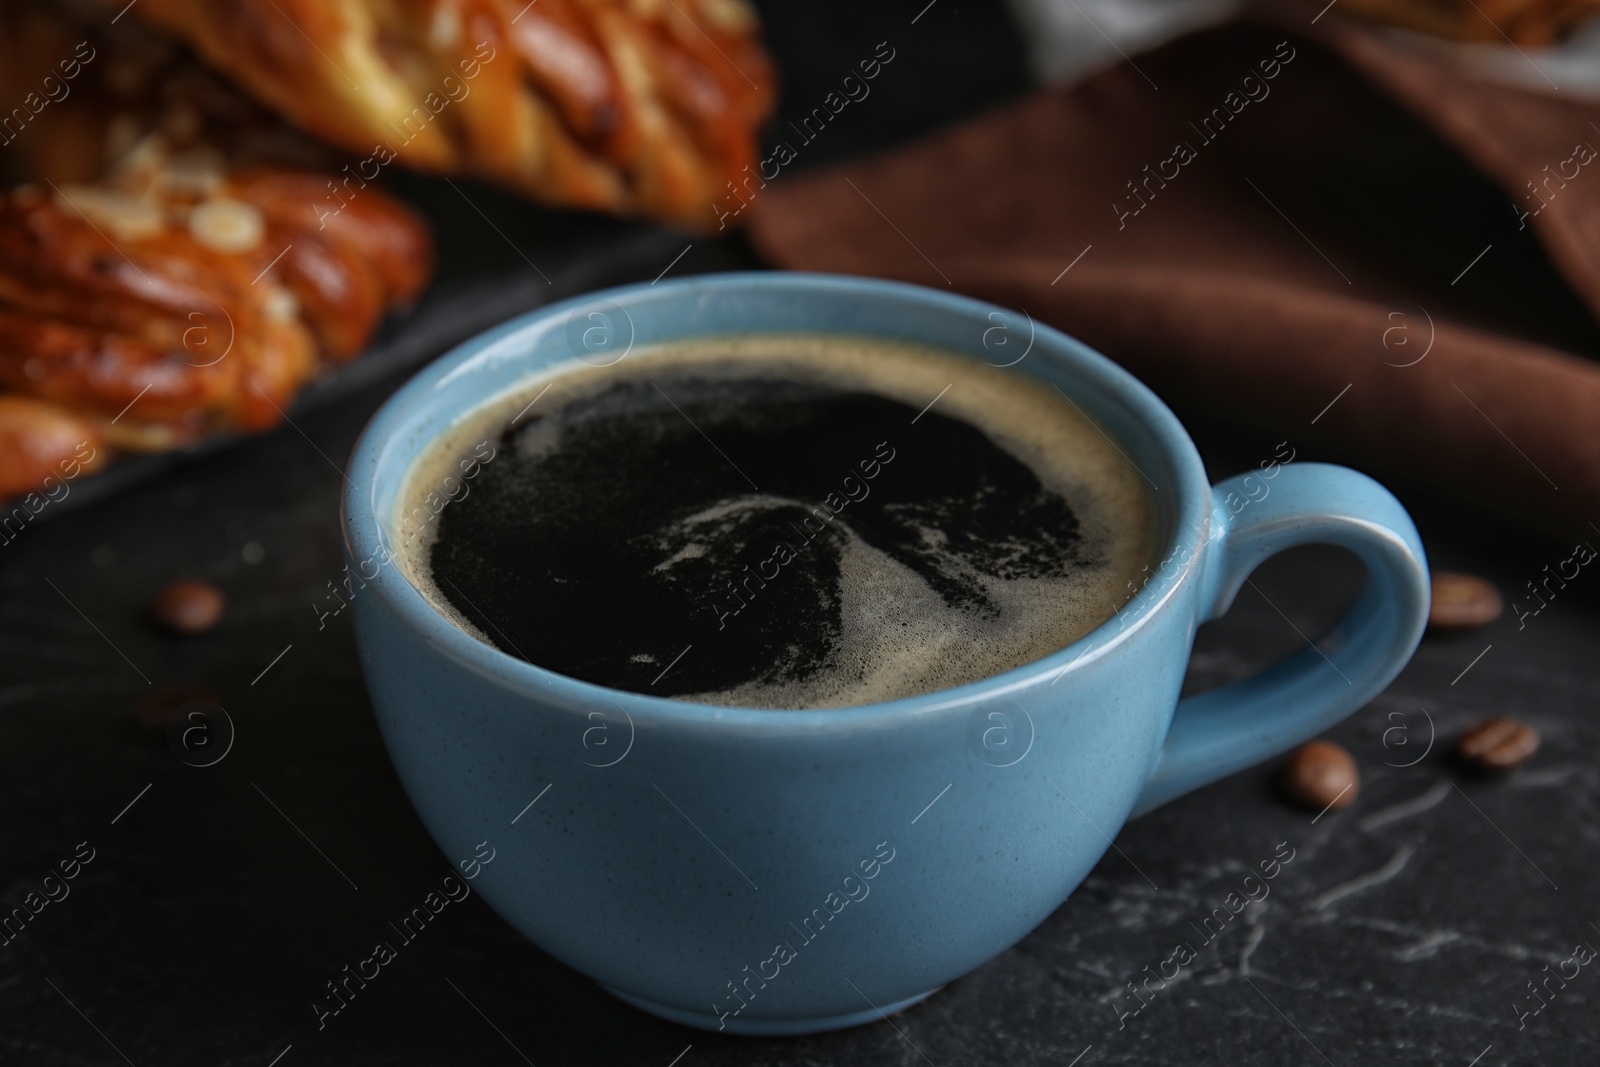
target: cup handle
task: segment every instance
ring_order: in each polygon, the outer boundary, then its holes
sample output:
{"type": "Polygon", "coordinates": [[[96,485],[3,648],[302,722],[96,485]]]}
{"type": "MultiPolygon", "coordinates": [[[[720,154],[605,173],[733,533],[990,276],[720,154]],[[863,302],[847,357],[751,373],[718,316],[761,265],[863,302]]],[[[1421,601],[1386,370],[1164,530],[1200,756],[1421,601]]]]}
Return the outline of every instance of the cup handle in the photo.
{"type": "Polygon", "coordinates": [[[1393,495],[1375,481],[1350,469],[1322,464],[1298,463],[1281,467],[1270,481],[1259,472],[1234,478],[1212,487],[1212,531],[1200,563],[1202,622],[1222,616],[1252,572],[1265,559],[1289,547],[1315,542],[1351,549],[1365,564],[1369,576],[1357,602],[1330,632],[1277,665],[1230,685],[1179,701],[1156,766],[1133,810],[1139,816],[1178,796],[1278,754],[1321,733],[1369,701],[1399,673],[1416,648],[1426,622],[1430,596],[1427,564],[1414,523],[1393,495]]]}

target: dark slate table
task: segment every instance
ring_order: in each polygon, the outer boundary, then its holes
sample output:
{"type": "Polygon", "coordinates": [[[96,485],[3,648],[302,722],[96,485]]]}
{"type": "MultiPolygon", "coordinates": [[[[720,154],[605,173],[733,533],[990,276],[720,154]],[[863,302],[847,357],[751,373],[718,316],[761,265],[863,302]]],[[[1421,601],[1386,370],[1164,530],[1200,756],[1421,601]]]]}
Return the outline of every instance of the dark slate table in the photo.
{"type": "MultiPolygon", "coordinates": [[[[318,622],[339,565],[337,517],[341,463],[367,417],[399,381],[393,377],[343,400],[297,413],[293,425],[258,440],[168,467],[129,489],[47,516],[0,550],[0,904],[18,906],[65,860],[79,872],[0,952],[0,1061],[9,1064],[506,1064],[771,1065],[896,1064],[1532,1064],[1593,1063],[1600,1043],[1600,969],[1589,965],[1536,1001],[1531,991],[1585,943],[1600,945],[1600,732],[1592,712],[1600,692],[1600,619],[1586,574],[1521,629],[1512,617],[1466,636],[1430,637],[1391,689],[1332,733],[1362,764],[1364,791],[1354,807],[1318,817],[1277,800],[1270,766],[1237,775],[1129,825],[1083,886],[1033,934],[989,964],[888,1023],[798,1040],[733,1039],[674,1027],[626,1007],[522,940],[475,898],[450,908],[320,1032],[309,1006],[327,980],[449,870],[412,812],[384,755],[360,677],[347,613],[318,622]],[[1534,723],[1546,739],[1535,760],[1505,781],[1467,777],[1447,757],[1452,738],[1476,716],[1511,712],[1534,723]],[[228,590],[231,607],[218,631],[194,640],[161,637],[144,619],[151,594],[176,576],[203,576],[228,590]],[[1230,920],[1174,982],[1142,984],[1263,859],[1292,854],[1267,897],[1230,920]],[[210,690],[231,719],[188,750],[140,721],[139,704],[169,684],[210,690]]],[[[880,146],[978,109],[1025,87],[1019,40],[997,11],[944,0],[911,26],[919,2],[880,11],[853,4],[766,6],[791,114],[803,112],[881,39],[898,48],[894,73],[815,142],[808,164],[880,146]]],[[[655,275],[686,241],[666,234],[535,212],[483,189],[472,194],[503,232],[427,189],[455,291],[541,294],[523,256],[565,265],[549,290],[655,275]]],[[[1227,618],[1202,630],[1189,685],[1216,685],[1290,653],[1344,609],[1361,575],[1350,557],[1306,548],[1269,562],[1227,618]]],[[[1404,488],[1435,565],[1486,574],[1509,593],[1570,553],[1404,488]]],[[[1251,467],[1273,444],[1191,419],[1214,477],[1251,467]]],[[[695,242],[673,273],[748,265],[738,241],[695,242]]]]}

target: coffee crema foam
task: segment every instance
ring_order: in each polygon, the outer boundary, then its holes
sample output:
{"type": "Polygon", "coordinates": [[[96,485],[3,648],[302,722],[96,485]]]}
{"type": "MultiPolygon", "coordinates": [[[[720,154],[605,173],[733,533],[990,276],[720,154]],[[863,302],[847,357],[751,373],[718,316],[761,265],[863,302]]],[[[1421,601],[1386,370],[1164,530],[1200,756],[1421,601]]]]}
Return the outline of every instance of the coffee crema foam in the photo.
{"type": "Polygon", "coordinates": [[[413,467],[397,500],[397,516],[410,514],[488,440],[496,454],[396,557],[409,580],[438,611],[477,639],[548,669],[606,686],[709,704],[777,709],[847,707],[950,688],[1032,662],[1072,643],[1115,613],[1147,575],[1156,536],[1153,503],[1140,474],[1102,431],[1048,384],[938,349],[877,338],[786,334],[719,337],[640,349],[612,368],[568,367],[535,377],[466,415],[435,441],[413,467]]]}

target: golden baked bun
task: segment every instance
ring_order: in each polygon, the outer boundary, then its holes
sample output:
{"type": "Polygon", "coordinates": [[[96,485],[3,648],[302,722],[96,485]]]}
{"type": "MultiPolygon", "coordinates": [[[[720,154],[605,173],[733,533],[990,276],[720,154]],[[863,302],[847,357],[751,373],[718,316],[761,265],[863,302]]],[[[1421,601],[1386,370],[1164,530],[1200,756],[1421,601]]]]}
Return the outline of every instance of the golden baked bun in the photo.
{"type": "MultiPolygon", "coordinates": [[[[361,349],[387,308],[412,298],[428,275],[430,244],[420,221],[377,190],[367,190],[319,229],[300,190],[325,183],[327,176],[276,168],[218,171],[201,180],[201,165],[186,161],[181,184],[165,184],[178,169],[168,160],[148,159],[140,173],[93,185],[27,186],[0,199],[0,391],[52,401],[97,422],[107,440],[118,447],[144,450],[174,447],[217,429],[258,430],[278,425],[296,393],[325,360],[345,360],[361,349]]],[[[153,141],[140,146],[149,157],[161,153],[153,141]]]]}
{"type": "Polygon", "coordinates": [[[756,132],[772,105],[772,66],[757,40],[756,18],[742,0],[139,0],[129,14],[191,45],[211,66],[314,136],[357,154],[373,169],[393,160],[422,171],[479,177],[520,191],[546,203],[653,217],[700,229],[716,222],[712,204],[756,157],[756,132]]]}
{"type": "Polygon", "coordinates": [[[0,472],[0,498],[17,491],[34,469],[25,456],[55,454],[67,435],[90,441],[99,451],[171,449],[219,432],[263,430],[280,424],[299,389],[325,365],[355,357],[388,311],[415,298],[431,274],[432,245],[424,224],[411,211],[366,183],[339,184],[346,176],[281,119],[210,74],[185,48],[127,20],[115,27],[68,4],[31,3],[0,8],[0,90],[23,100],[30,118],[18,117],[3,162],[15,186],[0,199],[0,435],[37,441],[0,472]]]}

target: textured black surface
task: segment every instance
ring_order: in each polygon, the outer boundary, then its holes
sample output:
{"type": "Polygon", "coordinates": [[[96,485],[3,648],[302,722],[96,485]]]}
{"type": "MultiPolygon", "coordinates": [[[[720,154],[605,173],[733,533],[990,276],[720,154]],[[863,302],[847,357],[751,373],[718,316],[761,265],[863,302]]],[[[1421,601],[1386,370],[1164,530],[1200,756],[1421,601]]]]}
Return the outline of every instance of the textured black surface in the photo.
{"type": "MultiPolygon", "coordinates": [[[[1334,732],[1366,773],[1360,801],[1318,820],[1275,799],[1270,767],[1242,773],[1130,825],[1079,891],[1019,946],[888,1024],[801,1040],[738,1040],[679,1029],[627,1008],[523,941],[475,899],[451,907],[321,1033],[307,1005],[342,965],[356,961],[387,922],[416,905],[448,868],[412,813],[381,749],[356,663],[347,612],[318,621],[338,574],[338,468],[365,419],[396,383],[388,381],[247,446],[188,462],[137,489],[30,527],[0,553],[0,903],[14,907],[85,840],[96,851],[61,902],[48,904],[0,954],[0,1063],[29,1065],[198,1064],[262,1067],[456,1064],[913,1065],[1230,1064],[1589,1064],[1600,1041],[1600,969],[1588,964],[1520,1031],[1515,1006],[1583,940],[1600,946],[1600,726],[1599,616],[1587,570],[1522,629],[1511,615],[1475,634],[1430,638],[1390,690],[1334,732]],[[134,711],[154,688],[176,682],[212,690],[238,731],[230,752],[212,767],[187,766],[134,711]],[[1129,983],[1160,964],[1283,841],[1296,851],[1262,904],[1248,906],[1188,969],[1119,1030],[1129,983]],[[1473,717],[1517,713],[1544,732],[1544,748],[1506,781],[1468,779],[1444,755],[1453,736],[1473,717]],[[216,633],[186,642],[157,635],[143,618],[150,595],[175,576],[205,576],[227,589],[232,608],[216,633]]],[[[853,151],[926,126],[940,109],[969,110],[1021,83],[1017,46],[991,10],[941,0],[914,27],[902,26],[905,89],[840,116],[861,125],[853,151]]],[[[1306,549],[1268,563],[1228,618],[1202,632],[1190,681],[1200,687],[1238,676],[1294,650],[1349,602],[1359,570],[1339,554],[1306,549]]],[[[1406,493],[1436,565],[1483,573],[1511,594],[1570,554],[1406,493]]],[[[807,16],[771,12],[791,87],[816,86],[883,37],[863,4],[807,16]]],[[[1244,469],[1273,454],[1273,443],[1200,430],[1213,476],[1244,469]]],[[[487,268],[511,252],[464,206],[453,241],[480,241],[487,268]]],[[[738,248],[697,245],[673,273],[739,262],[738,248]]],[[[515,205],[480,200],[520,240],[515,205]]],[[[893,12],[903,25],[922,3],[893,12]]]]}

